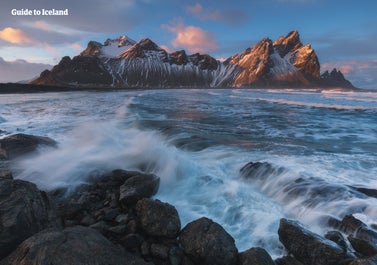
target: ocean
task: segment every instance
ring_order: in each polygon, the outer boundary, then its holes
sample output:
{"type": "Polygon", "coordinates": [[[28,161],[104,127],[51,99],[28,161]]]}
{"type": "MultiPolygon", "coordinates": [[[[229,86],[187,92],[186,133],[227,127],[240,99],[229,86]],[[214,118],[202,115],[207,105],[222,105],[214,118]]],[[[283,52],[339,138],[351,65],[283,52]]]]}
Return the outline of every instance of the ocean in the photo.
{"type": "Polygon", "coordinates": [[[178,210],[183,226],[189,222],[203,216],[209,217],[220,224],[233,236],[240,251],[256,246],[264,247],[275,258],[284,252],[277,235],[280,217],[298,220],[315,232],[323,234],[330,229],[326,224],[329,217],[340,218],[350,213],[369,224],[377,224],[377,198],[358,191],[362,188],[377,189],[377,91],[304,89],[255,89],[251,90],[235,89],[214,90],[200,89],[143,90],[96,92],[73,92],[0,95],[0,138],[16,133],[24,133],[47,136],[58,141],[58,149],[40,149],[40,154],[15,162],[15,177],[35,182],[41,189],[50,190],[63,186],[71,189],[85,182],[87,178],[118,168],[154,173],[161,178],[160,188],[155,198],[173,204],[178,210]],[[240,175],[240,169],[249,162],[266,162],[274,169],[250,178],[240,175]]]}

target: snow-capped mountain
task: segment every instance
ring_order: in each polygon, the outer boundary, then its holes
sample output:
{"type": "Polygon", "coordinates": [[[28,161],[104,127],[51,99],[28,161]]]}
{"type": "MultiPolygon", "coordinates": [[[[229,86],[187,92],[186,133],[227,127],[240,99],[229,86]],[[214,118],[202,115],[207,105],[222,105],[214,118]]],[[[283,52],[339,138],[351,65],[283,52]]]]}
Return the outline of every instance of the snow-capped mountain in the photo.
{"type": "Polygon", "coordinates": [[[31,82],[36,84],[91,86],[136,87],[244,87],[271,86],[336,86],[353,87],[341,73],[335,70],[320,76],[320,65],[314,50],[309,45],[302,45],[298,31],[292,31],[286,37],[281,36],[274,42],[266,37],[254,46],[221,62],[206,54],[197,54],[187,55],[184,50],[168,53],[147,37],[137,42],[124,35],[115,39],[107,39],[103,44],[90,40],[86,49],[74,58],[64,57],[51,71],[47,70],[41,73],[40,77],[31,82]]]}

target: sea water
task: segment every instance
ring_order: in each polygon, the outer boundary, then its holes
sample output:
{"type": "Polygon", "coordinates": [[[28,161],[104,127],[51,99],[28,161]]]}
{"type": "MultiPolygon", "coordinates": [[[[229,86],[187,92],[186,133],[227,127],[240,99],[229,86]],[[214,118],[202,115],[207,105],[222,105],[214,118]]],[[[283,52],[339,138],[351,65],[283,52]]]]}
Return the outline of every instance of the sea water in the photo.
{"type": "Polygon", "coordinates": [[[0,95],[0,137],[16,133],[24,133],[48,136],[58,141],[58,149],[41,149],[38,155],[19,161],[15,164],[16,177],[34,182],[42,189],[49,190],[63,186],[71,189],[85,182],[87,177],[118,168],[154,173],[161,178],[161,186],[155,198],[171,203],[177,208],[183,225],[203,216],[209,217],[223,226],[235,239],[239,251],[257,246],[264,247],[274,256],[281,255],[283,248],[279,242],[277,233],[280,217],[297,219],[321,235],[327,231],[326,220],[330,217],[341,218],[346,214],[352,214],[369,224],[377,222],[377,199],[358,192],[355,188],[377,189],[377,92],[357,90],[287,89],[258,89],[250,90],[234,89],[214,90],[192,89],[171,89],[100,92],[77,92],[0,95]],[[267,162],[279,172],[250,178],[240,175],[240,169],[249,162],[267,162]]]}

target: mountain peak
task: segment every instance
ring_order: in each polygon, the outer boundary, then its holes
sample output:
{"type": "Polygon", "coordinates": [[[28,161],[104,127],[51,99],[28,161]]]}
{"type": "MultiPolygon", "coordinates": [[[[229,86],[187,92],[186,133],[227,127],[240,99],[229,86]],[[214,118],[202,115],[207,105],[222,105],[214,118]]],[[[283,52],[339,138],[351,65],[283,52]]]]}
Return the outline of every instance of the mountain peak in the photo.
{"type": "Polygon", "coordinates": [[[310,44],[305,45],[301,43],[298,31],[291,31],[285,36],[281,36],[274,42],[268,38],[263,39],[253,46],[248,48],[241,53],[232,56],[223,63],[206,54],[197,54],[188,55],[183,49],[169,54],[148,37],[136,42],[126,36],[121,36],[115,39],[107,39],[103,44],[93,41],[89,42],[87,47],[80,55],[73,58],[65,58],[50,71],[43,72],[33,83],[48,84],[91,85],[129,87],[193,87],[267,87],[281,86],[292,87],[328,86],[353,87],[344,77],[341,72],[335,69],[320,76],[320,65],[316,54],[310,44]]]}
{"type": "Polygon", "coordinates": [[[111,39],[109,38],[104,42],[104,46],[117,46],[118,48],[126,46],[131,46],[135,44],[137,42],[125,35],[121,36],[119,36],[119,37],[115,39],[111,39]]]}
{"type": "Polygon", "coordinates": [[[292,31],[285,36],[286,37],[281,36],[274,42],[274,46],[279,53],[281,57],[283,57],[291,51],[295,50],[304,45],[301,43],[300,36],[297,30],[294,31],[292,31]]]}

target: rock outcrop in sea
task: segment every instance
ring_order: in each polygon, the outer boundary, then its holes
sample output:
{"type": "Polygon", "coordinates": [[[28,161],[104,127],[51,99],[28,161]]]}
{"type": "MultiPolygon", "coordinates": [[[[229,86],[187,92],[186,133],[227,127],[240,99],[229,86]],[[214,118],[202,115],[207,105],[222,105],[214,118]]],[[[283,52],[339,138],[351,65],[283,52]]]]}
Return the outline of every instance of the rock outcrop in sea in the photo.
{"type": "MultiPolygon", "coordinates": [[[[99,177],[88,179],[86,184],[78,187],[74,192],[64,189],[59,189],[48,192],[42,191],[30,182],[14,179],[8,165],[13,161],[6,157],[1,157],[0,165],[0,265],[67,264],[96,264],[119,265],[123,264],[146,265],[251,265],[338,265],[377,264],[377,231],[351,215],[347,215],[341,220],[328,217],[328,223],[323,225],[330,230],[324,235],[316,234],[295,220],[281,219],[278,231],[279,238],[287,254],[274,260],[266,250],[256,246],[245,251],[239,252],[232,237],[214,220],[203,217],[189,223],[182,228],[178,212],[173,205],[152,198],[159,189],[159,177],[152,174],[116,169],[99,177]]],[[[0,152],[6,153],[13,149],[6,143],[21,138],[26,147],[24,151],[28,153],[33,152],[27,147],[34,144],[36,139],[40,140],[33,150],[37,151],[39,145],[54,143],[52,139],[27,135],[15,135],[0,139],[0,152]]],[[[274,170],[268,163],[252,162],[244,166],[241,170],[245,177],[253,178],[262,177],[263,172],[274,170]]],[[[25,155],[19,147],[17,153],[12,159],[25,155]]]]}
{"type": "Polygon", "coordinates": [[[284,37],[280,37],[275,41],[265,38],[252,47],[221,62],[206,54],[195,54],[189,55],[183,50],[170,53],[160,47],[150,39],[145,38],[137,42],[125,36],[113,40],[109,39],[102,44],[91,40],[87,47],[81,54],[71,58],[67,56],[62,58],[60,62],[50,70],[46,70],[30,84],[82,87],[159,88],[170,88],[193,87],[206,88],[239,87],[334,87],[353,88],[352,84],[346,80],[341,72],[335,69],[320,75],[320,64],[317,56],[310,44],[302,44],[298,31],[292,31],[284,37]]]}

